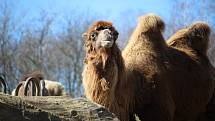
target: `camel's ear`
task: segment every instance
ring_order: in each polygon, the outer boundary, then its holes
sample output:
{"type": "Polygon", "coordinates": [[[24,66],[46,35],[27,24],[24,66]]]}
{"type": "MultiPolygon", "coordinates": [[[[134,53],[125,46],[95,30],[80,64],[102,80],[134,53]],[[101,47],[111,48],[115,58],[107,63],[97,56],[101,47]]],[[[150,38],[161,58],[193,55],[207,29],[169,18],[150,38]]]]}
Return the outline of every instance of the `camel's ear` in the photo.
{"type": "Polygon", "coordinates": [[[87,33],[86,32],[82,34],[83,41],[84,40],[88,39],[87,38],[87,33]]]}

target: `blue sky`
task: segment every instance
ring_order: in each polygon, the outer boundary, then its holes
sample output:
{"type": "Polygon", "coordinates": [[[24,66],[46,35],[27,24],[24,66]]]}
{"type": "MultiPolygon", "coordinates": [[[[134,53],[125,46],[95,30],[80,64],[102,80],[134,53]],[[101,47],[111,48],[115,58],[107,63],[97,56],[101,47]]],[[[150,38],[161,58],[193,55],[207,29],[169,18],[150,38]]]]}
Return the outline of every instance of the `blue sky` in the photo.
{"type": "Polygon", "coordinates": [[[136,21],[136,16],[142,15],[146,13],[152,12],[157,14],[161,16],[164,20],[168,20],[170,14],[169,14],[172,8],[171,7],[172,5],[171,0],[106,0],[108,1],[102,0],[13,0],[15,1],[9,0],[9,4],[11,3],[16,10],[16,15],[19,16],[23,16],[23,21],[28,21],[32,20],[40,15],[40,13],[45,11],[50,15],[56,15],[55,21],[58,21],[72,14],[72,11],[75,11],[77,15],[77,13],[86,13],[99,15],[98,19],[110,20],[111,21],[115,24],[120,26],[121,21],[124,21],[121,19],[132,19],[128,21],[132,21],[135,25],[136,21]]]}
{"type": "Polygon", "coordinates": [[[57,14],[67,13],[75,9],[78,11],[83,11],[92,10],[100,14],[107,14],[107,13],[114,17],[114,16],[118,16],[121,12],[123,12],[127,10],[136,10],[148,12],[153,12],[164,16],[168,16],[167,12],[171,9],[171,0],[106,0],[108,1],[100,0],[17,0],[15,1],[19,1],[15,3],[18,8],[16,9],[19,11],[27,11],[29,14],[34,15],[38,14],[38,12],[42,9],[43,9],[51,13],[59,13],[57,14]]]}
{"type": "MultiPolygon", "coordinates": [[[[84,16],[86,14],[90,15],[95,16],[97,20],[108,20],[113,22],[114,26],[120,31],[127,25],[134,27],[137,22],[137,17],[143,15],[147,13],[154,13],[160,16],[165,22],[167,24],[174,19],[170,17],[172,17],[173,13],[172,11],[177,10],[173,7],[176,0],[105,0],[49,0],[1,0],[8,2],[10,6],[14,8],[13,11],[17,17],[21,20],[22,23],[26,24],[30,24],[30,26],[36,26],[33,22],[34,20],[39,18],[42,13],[46,12],[46,14],[54,18],[54,23],[52,26],[53,32],[57,32],[61,31],[65,23],[65,19],[68,17],[69,18],[75,14],[80,16],[84,16]]],[[[184,18],[189,20],[188,16],[194,16],[194,19],[188,22],[184,20],[183,16],[175,19],[181,18],[179,19],[186,25],[192,24],[191,22],[200,20],[209,21],[209,23],[214,21],[213,16],[205,15],[209,17],[201,18],[203,17],[197,17],[199,13],[195,10],[197,9],[203,12],[208,10],[206,9],[196,8],[197,3],[205,5],[206,2],[202,1],[196,2],[197,0],[192,3],[191,0],[187,0],[189,2],[191,2],[191,6],[183,8],[189,12],[184,18]]],[[[183,14],[184,11],[179,9],[178,12],[183,14]]],[[[186,1],[186,0],[177,0],[180,1],[186,1]]],[[[214,0],[209,0],[212,2],[214,0]]]]}
{"type": "MultiPolygon", "coordinates": [[[[118,26],[124,22],[122,21],[131,22],[130,24],[136,23],[137,17],[138,16],[143,15],[147,13],[152,13],[150,12],[157,14],[162,17],[162,18],[167,24],[170,19],[172,13],[175,9],[173,6],[175,0],[105,0],[50,0],[0,0],[2,1],[6,1],[13,9],[13,13],[14,11],[18,19],[20,16],[24,23],[32,20],[39,17],[41,13],[46,12],[47,12],[47,16],[48,15],[54,16],[55,20],[57,23],[61,23],[60,19],[61,20],[73,14],[78,14],[82,15],[83,13],[87,13],[90,15],[97,15],[99,20],[100,19],[109,20],[111,21],[118,26]]],[[[188,10],[190,15],[192,15],[196,16],[198,15],[194,15],[196,7],[187,7],[186,10],[188,10]]],[[[194,3],[190,6],[194,6],[198,4],[205,4],[206,2],[196,0],[196,1],[192,0],[194,3]]],[[[202,12],[207,11],[207,9],[203,9],[202,12]]],[[[187,1],[185,0],[177,0],[180,1],[187,1]]],[[[191,0],[187,0],[188,2],[191,1],[191,0]]],[[[195,20],[199,19],[198,17],[197,19],[193,19],[195,20]]],[[[180,12],[183,13],[183,10],[180,12]]],[[[213,0],[209,1],[213,2],[213,0]]],[[[200,9],[202,8],[197,8],[200,9]]]]}

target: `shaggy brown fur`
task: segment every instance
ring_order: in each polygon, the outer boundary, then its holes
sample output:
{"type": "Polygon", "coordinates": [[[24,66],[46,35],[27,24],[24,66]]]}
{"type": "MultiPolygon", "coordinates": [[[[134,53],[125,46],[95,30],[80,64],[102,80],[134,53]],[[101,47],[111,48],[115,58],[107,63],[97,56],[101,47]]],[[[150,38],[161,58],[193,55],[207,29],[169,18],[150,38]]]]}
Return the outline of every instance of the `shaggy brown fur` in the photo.
{"type": "Polygon", "coordinates": [[[143,121],[143,120],[148,121],[169,121],[173,119],[174,107],[173,100],[170,96],[168,85],[166,85],[166,81],[165,77],[166,73],[166,68],[165,63],[167,59],[165,55],[165,49],[167,48],[166,44],[162,35],[164,28],[164,22],[158,16],[151,14],[145,16],[139,17],[138,24],[131,37],[126,47],[123,52],[123,56],[125,60],[125,63],[128,75],[129,80],[134,82],[129,86],[134,86],[135,90],[134,89],[135,94],[134,111],[139,117],[143,121]]]}
{"type": "Polygon", "coordinates": [[[85,91],[85,93],[86,97],[93,101],[102,105],[109,109],[110,111],[114,113],[123,121],[128,121],[129,119],[129,102],[132,97],[132,95],[130,91],[128,91],[128,85],[126,77],[124,63],[120,50],[116,44],[115,42],[118,36],[118,33],[112,25],[112,23],[103,21],[99,21],[95,23],[94,23],[92,27],[91,26],[85,35],[85,49],[86,53],[84,70],[82,74],[83,76],[83,84],[85,91]],[[109,48],[99,47],[101,48],[96,48],[95,43],[101,40],[94,40],[91,35],[95,32],[97,32],[97,36],[102,30],[106,29],[111,30],[112,37],[113,35],[114,44],[109,48]],[[101,28],[101,30],[99,29],[97,28],[101,28]]]}
{"type": "Polygon", "coordinates": [[[182,52],[185,48],[187,53],[188,49],[190,53],[190,51],[195,51],[196,53],[200,53],[206,55],[206,54],[208,47],[209,38],[210,32],[210,28],[206,23],[202,22],[197,22],[199,23],[195,23],[189,27],[184,29],[179,30],[177,33],[172,36],[171,37],[167,42],[168,45],[175,48],[182,50],[182,52]]]}
{"type": "MultiPolygon", "coordinates": [[[[197,25],[191,26],[190,32],[194,34],[183,40],[192,41],[193,45],[180,44],[182,45],[180,49],[166,44],[162,35],[164,28],[164,23],[158,16],[151,14],[139,18],[139,22],[126,47],[123,52],[123,57],[121,57],[119,50],[115,43],[111,48],[95,48],[95,42],[91,38],[92,31],[96,31],[96,24],[101,22],[94,24],[94,28],[90,28],[86,35],[85,45],[86,51],[85,65],[83,73],[83,82],[86,96],[90,99],[106,107],[118,115],[121,120],[128,120],[128,114],[131,115],[135,112],[142,121],[191,121],[196,120],[200,112],[204,112],[207,104],[213,93],[214,85],[213,68],[207,58],[204,54],[207,49],[207,44],[198,44],[207,41],[209,29],[197,25]],[[198,38],[199,34],[206,36],[196,42],[194,38],[198,38]]],[[[134,120],[131,116],[129,120],[134,120]]]]}
{"type": "MultiPolygon", "coordinates": [[[[176,116],[181,120],[190,119],[195,119],[200,112],[205,112],[206,108],[206,104],[210,101],[209,100],[213,93],[215,77],[215,71],[206,54],[209,40],[210,30],[209,26],[205,23],[196,23],[187,28],[180,30],[171,37],[167,42],[167,43],[172,49],[170,60],[173,63],[178,65],[178,67],[181,67],[181,71],[183,68],[183,73],[179,73],[174,75],[173,83],[178,84],[184,84],[182,90],[175,91],[175,95],[185,94],[183,97],[177,97],[175,102],[179,105],[176,111],[176,116]],[[183,59],[176,63],[176,59],[183,57],[189,57],[189,59],[183,59]],[[186,98],[192,96],[192,98],[186,98]]],[[[178,72],[180,68],[176,69],[176,67],[173,72],[178,72]]],[[[212,100],[212,105],[214,105],[213,102],[212,100]]],[[[208,111],[211,109],[209,107],[208,111]]]]}
{"type": "MultiPolygon", "coordinates": [[[[130,80],[134,80],[133,87],[135,84],[135,101],[134,112],[139,116],[141,120],[148,121],[191,121],[196,120],[200,112],[204,112],[207,104],[213,93],[214,85],[213,68],[205,55],[196,54],[201,52],[204,53],[208,44],[199,44],[207,42],[209,29],[200,27],[203,25],[192,25],[189,30],[192,33],[185,42],[192,41],[192,45],[180,44],[181,48],[175,48],[171,46],[167,46],[163,38],[162,33],[164,28],[164,24],[158,16],[150,14],[140,18],[137,26],[127,46],[123,52],[123,56],[125,59],[125,68],[127,69],[130,80]],[[195,38],[198,38],[199,34],[204,36],[196,42],[195,38]],[[140,79],[136,78],[143,76],[140,79]]],[[[184,38],[185,34],[180,37],[184,38]]],[[[171,39],[177,41],[181,40],[171,39]]]]}

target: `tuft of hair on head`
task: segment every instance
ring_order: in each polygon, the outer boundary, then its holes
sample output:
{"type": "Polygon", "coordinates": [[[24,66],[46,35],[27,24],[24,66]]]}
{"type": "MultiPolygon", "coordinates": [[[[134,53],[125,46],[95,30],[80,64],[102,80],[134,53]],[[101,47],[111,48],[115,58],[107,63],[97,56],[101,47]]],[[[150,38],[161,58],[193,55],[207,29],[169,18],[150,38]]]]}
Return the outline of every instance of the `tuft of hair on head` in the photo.
{"type": "Polygon", "coordinates": [[[198,37],[205,38],[210,36],[211,30],[208,24],[204,22],[203,22],[199,21],[201,22],[196,22],[191,25],[188,29],[189,32],[190,30],[190,35],[188,36],[193,37],[198,37]]]}
{"type": "Polygon", "coordinates": [[[88,33],[89,32],[93,31],[100,27],[109,26],[113,26],[112,22],[106,21],[100,20],[102,21],[97,21],[93,23],[91,27],[88,29],[88,33]]]}
{"type": "Polygon", "coordinates": [[[86,32],[82,34],[82,37],[85,41],[87,38],[88,34],[94,31],[100,27],[112,27],[113,26],[112,22],[100,20],[101,21],[97,21],[92,24],[88,29],[87,32],[86,32]]]}
{"type": "Polygon", "coordinates": [[[145,15],[138,18],[138,22],[139,26],[144,30],[141,31],[145,32],[150,31],[158,31],[163,32],[165,28],[165,25],[162,19],[158,16],[152,13],[145,15]]]}

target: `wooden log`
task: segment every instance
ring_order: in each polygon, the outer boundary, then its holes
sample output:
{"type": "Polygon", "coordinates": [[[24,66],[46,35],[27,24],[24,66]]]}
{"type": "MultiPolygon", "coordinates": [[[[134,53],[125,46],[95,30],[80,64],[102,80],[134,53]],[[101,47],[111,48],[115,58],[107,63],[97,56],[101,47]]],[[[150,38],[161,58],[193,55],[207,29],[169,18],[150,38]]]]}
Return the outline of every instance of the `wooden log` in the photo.
{"type": "Polygon", "coordinates": [[[114,114],[111,113],[102,106],[94,103],[84,98],[77,98],[73,99],[69,97],[65,96],[32,96],[20,97],[7,95],[0,93],[0,121],[119,121],[114,114]]]}

